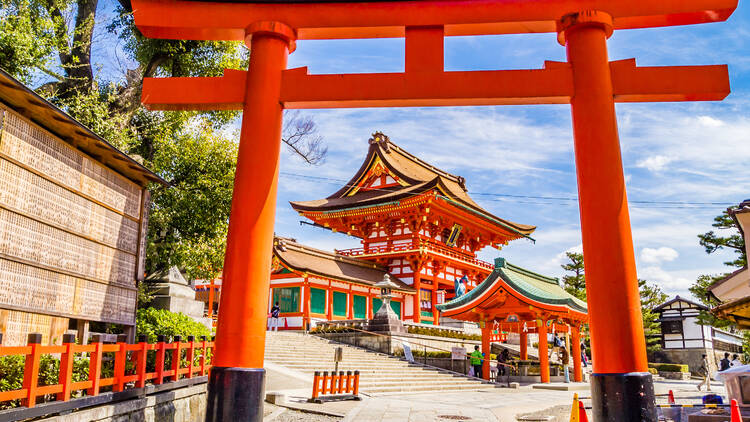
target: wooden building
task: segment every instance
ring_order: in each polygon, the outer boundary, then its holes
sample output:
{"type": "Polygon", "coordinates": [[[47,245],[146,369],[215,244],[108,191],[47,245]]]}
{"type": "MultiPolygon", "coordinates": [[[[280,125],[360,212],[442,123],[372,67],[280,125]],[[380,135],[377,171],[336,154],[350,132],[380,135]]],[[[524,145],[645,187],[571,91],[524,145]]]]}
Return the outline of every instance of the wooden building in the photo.
{"type": "MultiPolygon", "coordinates": [[[[710,295],[721,303],[711,311],[720,318],[728,319],[742,329],[750,329],[750,271],[746,265],[711,284],[707,289],[710,295]]],[[[727,210],[744,240],[746,254],[750,243],[750,199],[742,201],[736,208],[731,208],[727,210]]]]}
{"type": "Polygon", "coordinates": [[[701,312],[707,312],[709,308],[701,304],[677,296],[653,309],[660,314],[662,353],[666,355],[671,362],[689,365],[691,372],[697,373],[701,365],[703,353],[707,355],[712,366],[720,360],[725,352],[741,354],[743,340],[741,335],[709,326],[698,324],[698,317],[701,312]]]}
{"type": "MultiPolygon", "coordinates": [[[[496,217],[475,203],[468,194],[464,178],[450,174],[425,162],[396,145],[385,135],[379,132],[372,135],[366,158],[358,171],[347,184],[328,198],[290,204],[299,214],[311,220],[318,226],[360,238],[363,247],[336,251],[337,255],[350,257],[380,266],[415,291],[415,296],[408,295],[404,298],[402,318],[419,323],[439,324],[439,313],[435,306],[454,296],[454,281],[465,276],[468,281],[466,287],[467,291],[472,289],[492,272],[494,265],[477,259],[476,253],[487,246],[499,248],[514,239],[529,238],[535,227],[512,222],[496,217]]],[[[276,281],[277,273],[271,278],[276,281]]]]}
{"type": "Polygon", "coordinates": [[[90,323],[120,324],[127,333],[134,330],[136,301],[136,282],[143,278],[149,197],[146,187],[149,182],[167,183],[154,174],[0,69],[0,331],[4,345],[26,344],[27,333],[43,333],[43,343],[60,341],[66,332],[77,332],[85,343],[90,323]]]}
{"type": "MultiPolygon", "coordinates": [[[[372,319],[373,315],[382,305],[379,288],[373,287],[375,283],[382,281],[387,272],[385,267],[375,263],[315,249],[302,245],[292,239],[276,238],[274,243],[271,288],[269,299],[269,310],[273,303],[278,302],[281,309],[281,327],[287,329],[309,328],[319,321],[362,319],[372,319]]],[[[399,287],[394,290],[390,305],[399,317],[404,315],[404,308],[407,298],[413,299],[416,291],[394,276],[390,279],[399,287]]]]}

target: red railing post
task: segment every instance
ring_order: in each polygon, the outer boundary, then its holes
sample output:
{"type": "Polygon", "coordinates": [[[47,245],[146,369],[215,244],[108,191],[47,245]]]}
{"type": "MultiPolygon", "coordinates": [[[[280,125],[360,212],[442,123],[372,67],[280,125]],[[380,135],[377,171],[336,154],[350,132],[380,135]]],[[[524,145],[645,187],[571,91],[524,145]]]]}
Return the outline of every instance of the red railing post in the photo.
{"type": "Polygon", "coordinates": [[[338,386],[338,391],[337,389],[338,394],[342,394],[344,391],[344,387],[345,375],[344,371],[340,371],[339,373],[338,386]]]}
{"type": "Polygon", "coordinates": [[[63,390],[55,396],[58,401],[66,401],[70,399],[71,394],[72,374],[74,359],[74,354],[73,347],[76,341],[76,335],[72,334],[63,334],[63,345],[65,348],[65,352],[61,354],[59,374],[58,377],[58,383],[62,385],[63,390]]]}
{"type": "Polygon", "coordinates": [[[359,384],[360,374],[358,370],[355,370],[354,373],[354,378],[353,395],[358,395],[359,388],[359,384]]]}
{"type": "Polygon", "coordinates": [[[314,374],[313,386],[312,393],[312,399],[314,399],[318,397],[319,391],[319,387],[320,375],[319,371],[315,371],[314,374]]]}
{"type": "Polygon", "coordinates": [[[163,384],[164,375],[165,357],[166,353],[165,344],[165,335],[157,335],[157,346],[155,364],[156,378],[153,384],[163,384]]]}
{"type": "Polygon", "coordinates": [[[22,399],[22,406],[30,407],[34,407],[36,403],[36,393],[38,382],[40,354],[40,350],[42,338],[42,334],[36,333],[32,333],[28,335],[27,345],[31,346],[31,353],[26,355],[25,362],[24,371],[23,388],[27,390],[27,395],[25,399],[22,399]]]}
{"type": "Polygon", "coordinates": [[[188,361],[188,371],[186,377],[191,379],[193,376],[193,370],[194,362],[193,364],[194,357],[195,343],[194,345],[195,340],[194,336],[191,335],[187,337],[189,345],[186,352],[186,356],[188,361]]]}
{"type": "Polygon", "coordinates": [[[181,336],[174,336],[173,345],[174,343],[175,347],[172,352],[172,366],[173,374],[172,381],[178,381],[179,379],[180,362],[181,354],[181,336]]]}
{"type": "Polygon", "coordinates": [[[139,335],[138,340],[139,346],[140,346],[137,354],[136,367],[136,374],[137,376],[135,386],[137,388],[144,388],[146,381],[146,374],[147,354],[148,350],[147,335],[139,335]]]}
{"type": "Polygon", "coordinates": [[[101,374],[102,358],[102,353],[103,339],[101,335],[95,335],[93,338],[93,343],[95,347],[94,351],[90,353],[89,374],[89,379],[92,383],[92,385],[87,391],[88,396],[94,396],[99,394],[101,374]]]}
{"type": "Polygon", "coordinates": [[[207,350],[208,352],[207,344],[207,340],[206,336],[201,336],[201,345],[202,353],[200,361],[200,372],[201,376],[205,376],[206,374],[207,350]]]}
{"type": "Polygon", "coordinates": [[[114,368],[114,381],[112,389],[113,392],[119,392],[124,390],[126,368],[127,360],[127,342],[122,340],[117,342],[118,348],[117,352],[115,353],[114,368]]]}
{"type": "Polygon", "coordinates": [[[324,371],[322,377],[323,379],[321,391],[321,395],[325,395],[327,393],[328,389],[327,390],[328,380],[328,372],[326,371],[324,371]]]}
{"type": "Polygon", "coordinates": [[[351,371],[347,371],[346,374],[346,384],[345,391],[346,393],[350,393],[352,391],[351,389],[352,373],[351,371]]]}

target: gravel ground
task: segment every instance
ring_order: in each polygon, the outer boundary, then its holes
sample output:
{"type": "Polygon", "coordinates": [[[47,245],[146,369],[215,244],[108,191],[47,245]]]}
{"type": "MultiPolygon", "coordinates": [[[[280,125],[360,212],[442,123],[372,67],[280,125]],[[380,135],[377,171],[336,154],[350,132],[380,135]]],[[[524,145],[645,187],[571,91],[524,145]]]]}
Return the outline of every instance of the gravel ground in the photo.
{"type": "Polygon", "coordinates": [[[276,418],[273,419],[273,422],[327,422],[340,421],[343,419],[329,416],[319,415],[291,410],[288,409],[282,414],[276,418]]]}

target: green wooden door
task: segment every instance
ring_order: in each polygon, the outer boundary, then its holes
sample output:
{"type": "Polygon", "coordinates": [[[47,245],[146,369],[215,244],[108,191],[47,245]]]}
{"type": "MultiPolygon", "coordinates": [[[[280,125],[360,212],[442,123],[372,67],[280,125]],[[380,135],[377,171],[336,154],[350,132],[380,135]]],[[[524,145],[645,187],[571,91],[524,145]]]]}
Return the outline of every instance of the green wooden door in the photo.
{"type": "Polygon", "coordinates": [[[353,295],[353,311],[355,319],[363,319],[367,318],[367,299],[365,296],[353,295]]]}
{"type": "Polygon", "coordinates": [[[333,315],[347,317],[347,295],[346,293],[334,291],[333,294],[333,315]]]}
{"type": "Polygon", "coordinates": [[[310,312],[317,314],[326,314],[326,291],[322,289],[312,288],[310,290],[310,312]]]}
{"type": "Polygon", "coordinates": [[[273,303],[279,302],[280,312],[283,313],[287,313],[300,312],[300,287],[286,287],[282,288],[273,288],[273,303]]]}

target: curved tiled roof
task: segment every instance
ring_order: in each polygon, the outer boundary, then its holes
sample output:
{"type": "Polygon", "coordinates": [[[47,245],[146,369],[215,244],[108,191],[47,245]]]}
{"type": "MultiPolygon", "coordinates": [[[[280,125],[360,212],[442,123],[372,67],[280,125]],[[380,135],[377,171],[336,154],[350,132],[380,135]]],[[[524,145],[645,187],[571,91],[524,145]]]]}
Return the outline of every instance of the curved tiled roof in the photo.
{"type": "MultiPolygon", "coordinates": [[[[273,253],[286,267],[300,272],[313,274],[332,279],[351,282],[371,286],[381,281],[387,272],[383,266],[367,261],[349,257],[313,248],[297,243],[291,239],[277,237],[274,241],[273,253]]],[[[397,291],[411,292],[415,290],[393,275],[390,275],[392,281],[398,285],[397,291]]]]}
{"type": "Polygon", "coordinates": [[[441,193],[441,198],[458,205],[463,208],[524,237],[528,237],[537,227],[521,224],[505,220],[495,216],[478,205],[468,194],[463,178],[444,171],[427,163],[393,143],[384,135],[377,133],[371,141],[367,156],[360,168],[351,180],[338,191],[325,199],[307,201],[289,202],[296,211],[321,211],[328,212],[367,206],[375,206],[413,196],[434,189],[441,193]],[[372,190],[354,190],[376,158],[377,158],[406,185],[372,190]]]}
{"type": "Polygon", "coordinates": [[[564,306],[581,313],[587,313],[587,303],[573,296],[560,287],[557,279],[544,276],[511,264],[503,258],[496,258],[495,263],[495,269],[483,282],[466,294],[441,305],[437,305],[437,309],[442,312],[463,306],[480,297],[499,283],[505,284],[513,290],[523,296],[536,302],[556,306],[564,306]]]}

